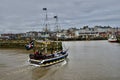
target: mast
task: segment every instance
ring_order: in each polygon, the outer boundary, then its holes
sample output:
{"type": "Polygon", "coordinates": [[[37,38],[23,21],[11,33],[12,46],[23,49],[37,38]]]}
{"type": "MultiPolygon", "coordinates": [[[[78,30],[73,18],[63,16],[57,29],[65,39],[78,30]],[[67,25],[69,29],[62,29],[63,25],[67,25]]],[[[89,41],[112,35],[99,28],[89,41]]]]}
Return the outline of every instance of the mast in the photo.
{"type": "Polygon", "coordinates": [[[45,11],[45,29],[44,27],[45,35],[45,53],[47,53],[47,37],[46,39],[48,30],[48,23],[47,25],[48,20],[47,9],[48,8],[43,8],[43,11],[45,11]]]}
{"type": "Polygon", "coordinates": [[[54,17],[56,21],[55,22],[56,34],[57,47],[57,52],[58,50],[58,31],[59,33],[58,24],[58,16],[54,16],[54,17]]]}

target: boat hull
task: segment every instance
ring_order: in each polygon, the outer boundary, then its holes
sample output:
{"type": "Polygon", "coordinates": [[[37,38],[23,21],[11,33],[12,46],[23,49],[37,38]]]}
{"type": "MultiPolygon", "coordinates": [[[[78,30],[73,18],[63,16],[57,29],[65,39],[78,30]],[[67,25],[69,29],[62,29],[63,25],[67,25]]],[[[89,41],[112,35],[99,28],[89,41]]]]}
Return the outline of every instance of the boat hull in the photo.
{"type": "Polygon", "coordinates": [[[29,59],[29,62],[34,65],[38,65],[42,67],[53,65],[59,63],[63,61],[67,58],[68,54],[69,53],[65,53],[65,54],[60,56],[48,59],[38,60],[33,59],[29,59]]]}
{"type": "Polygon", "coordinates": [[[108,41],[111,42],[118,42],[116,41],[108,41]]]}
{"type": "Polygon", "coordinates": [[[108,39],[109,42],[117,42],[117,39],[108,39]]]}

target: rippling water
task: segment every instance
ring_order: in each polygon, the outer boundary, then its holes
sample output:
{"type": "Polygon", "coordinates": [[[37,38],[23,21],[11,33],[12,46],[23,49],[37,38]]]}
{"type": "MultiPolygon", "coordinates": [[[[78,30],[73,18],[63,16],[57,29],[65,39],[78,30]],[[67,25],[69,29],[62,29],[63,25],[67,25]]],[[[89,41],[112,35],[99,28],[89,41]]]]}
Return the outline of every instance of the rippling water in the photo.
{"type": "Polygon", "coordinates": [[[110,43],[106,41],[76,41],[72,42],[64,42],[64,45],[66,45],[66,47],[69,47],[69,52],[68,50],[69,55],[67,60],[61,63],[49,67],[45,67],[39,68],[41,67],[30,66],[27,61],[28,57],[28,55],[25,50],[20,50],[0,49],[0,80],[120,80],[120,44],[118,43],[110,43]]]}

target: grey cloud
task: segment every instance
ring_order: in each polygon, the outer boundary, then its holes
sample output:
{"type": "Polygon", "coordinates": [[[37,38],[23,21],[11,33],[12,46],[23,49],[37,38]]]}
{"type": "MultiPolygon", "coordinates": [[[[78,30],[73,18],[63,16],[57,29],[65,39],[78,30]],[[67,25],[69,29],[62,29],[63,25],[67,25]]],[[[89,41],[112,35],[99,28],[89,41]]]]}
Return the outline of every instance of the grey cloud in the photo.
{"type": "Polygon", "coordinates": [[[0,0],[0,29],[1,27],[0,33],[5,32],[23,32],[31,30],[42,30],[44,21],[44,13],[42,10],[43,7],[47,7],[48,8],[48,12],[49,22],[51,24],[50,27],[54,28],[54,22],[53,17],[54,15],[58,15],[59,17],[59,23],[62,28],[74,27],[80,27],[84,25],[88,25],[93,26],[98,24],[103,25],[110,25],[119,26],[120,16],[119,17],[120,11],[120,4],[119,6],[120,1],[118,0],[66,0],[68,1],[62,0],[0,0]]]}

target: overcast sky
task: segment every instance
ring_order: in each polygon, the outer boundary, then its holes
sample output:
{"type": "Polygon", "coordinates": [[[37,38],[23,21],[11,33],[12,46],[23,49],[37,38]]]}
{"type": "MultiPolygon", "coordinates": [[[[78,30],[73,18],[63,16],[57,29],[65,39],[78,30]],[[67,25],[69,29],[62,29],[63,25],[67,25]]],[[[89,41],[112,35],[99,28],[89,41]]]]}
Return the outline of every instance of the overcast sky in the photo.
{"type": "Polygon", "coordinates": [[[25,32],[34,30],[35,31],[41,31],[44,26],[43,27],[44,20],[44,16],[45,18],[44,11],[41,9],[46,7],[48,10],[48,15],[50,27],[52,30],[54,27],[55,20],[53,18],[54,15],[57,15],[59,18],[59,25],[63,28],[75,27],[79,28],[86,25],[92,27],[96,25],[101,25],[105,26],[109,25],[115,27],[120,27],[120,0],[0,0],[0,33],[14,33],[25,32]]]}

